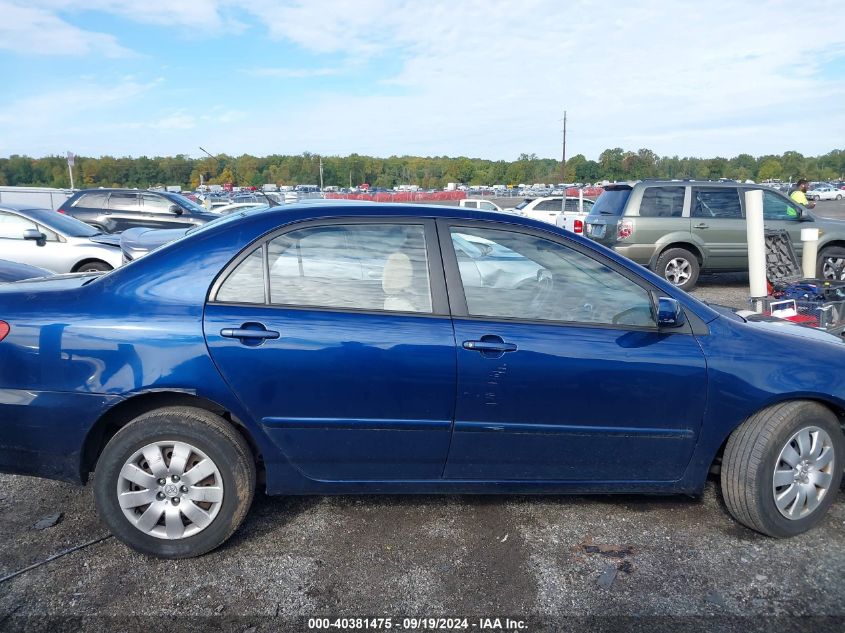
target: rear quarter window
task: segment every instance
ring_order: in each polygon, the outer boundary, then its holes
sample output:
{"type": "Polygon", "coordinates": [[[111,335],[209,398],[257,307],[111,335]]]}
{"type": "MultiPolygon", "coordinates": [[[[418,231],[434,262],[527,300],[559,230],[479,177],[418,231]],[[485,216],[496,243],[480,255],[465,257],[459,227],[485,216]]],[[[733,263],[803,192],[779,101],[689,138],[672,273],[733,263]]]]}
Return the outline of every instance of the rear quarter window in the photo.
{"type": "Polygon", "coordinates": [[[655,187],[647,187],[643,192],[639,213],[640,217],[673,217],[680,218],[683,214],[683,210],[685,191],[685,187],[666,187],[659,186],[655,187]]]}
{"type": "Polygon", "coordinates": [[[99,209],[104,208],[108,194],[100,192],[94,193],[87,193],[80,196],[73,205],[74,207],[99,209]]]}

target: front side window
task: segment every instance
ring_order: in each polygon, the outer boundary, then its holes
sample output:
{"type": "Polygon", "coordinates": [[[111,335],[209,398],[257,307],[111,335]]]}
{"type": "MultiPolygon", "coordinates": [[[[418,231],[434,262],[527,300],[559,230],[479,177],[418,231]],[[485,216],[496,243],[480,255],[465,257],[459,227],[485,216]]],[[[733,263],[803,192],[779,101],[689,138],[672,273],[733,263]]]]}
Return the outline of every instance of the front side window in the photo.
{"type": "Polygon", "coordinates": [[[742,219],[742,213],[738,191],[734,189],[721,188],[723,189],[703,189],[695,191],[691,216],[698,218],[725,219],[742,219]]]}
{"type": "Polygon", "coordinates": [[[772,192],[764,191],[764,196],[763,200],[764,208],[764,218],[767,220],[791,220],[796,221],[800,218],[797,208],[785,198],[772,192]]]}
{"type": "Polygon", "coordinates": [[[166,198],[153,194],[142,194],[143,208],[144,212],[157,213],[170,213],[170,207],[173,203],[166,198]]]}
{"type": "Polygon", "coordinates": [[[405,224],[354,224],[312,227],[291,231],[271,240],[266,244],[268,269],[266,273],[261,248],[257,249],[234,270],[221,286],[216,298],[221,301],[243,303],[264,303],[264,274],[268,274],[270,303],[276,305],[422,313],[432,313],[432,303],[424,231],[424,226],[405,224]]]}
{"type": "Polygon", "coordinates": [[[639,215],[642,217],[671,217],[680,218],[683,214],[685,191],[685,187],[647,187],[643,192],[639,215]]]}
{"type": "Polygon", "coordinates": [[[627,326],[654,326],[651,298],[646,290],[604,264],[571,248],[535,236],[503,230],[453,227],[451,234],[470,316],[627,326]]]}
{"type": "Polygon", "coordinates": [[[26,230],[33,229],[37,229],[36,224],[30,220],[8,213],[0,212],[0,238],[9,239],[15,239],[24,240],[23,235],[26,230]]]}

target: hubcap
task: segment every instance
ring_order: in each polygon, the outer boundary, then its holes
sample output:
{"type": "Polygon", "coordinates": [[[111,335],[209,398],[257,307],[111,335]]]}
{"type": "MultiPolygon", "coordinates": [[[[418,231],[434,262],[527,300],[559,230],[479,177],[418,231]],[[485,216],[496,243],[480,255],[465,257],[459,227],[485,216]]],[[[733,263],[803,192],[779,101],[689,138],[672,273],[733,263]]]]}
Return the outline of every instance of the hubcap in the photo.
{"type": "Polygon", "coordinates": [[[673,284],[680,286],[687,282],[691,276],[691,266],[688,260],[680,258],[674,258],[667,263],[664,273],[664,277],[673,284]]]}
{"type": "Polygon", "coordinates": [[[125,516],[137,529],[153,537],[164,539],[178,539],[190,537],[202,531],[213,522],[221,507],[224,493],[223,482],[219,469],[209,457],[192,445],[177,441],[160,441],[145,446],[131,456],[121,469],[117,484],[117,498],[125,516]]]}
{"type": "Polygon", "coordinates": [[[776,462],[773,477],[773,491],[775,503],[780,513],[788,519],[795,520],[805,518],[817,509],[831,486],[835,466],[833,442],[825,430],[816,427],[807,427],[794,434],[782,449],[776,462]]]}
{"type": "Polygon", "coordinates": [[[845,280],[845,258],[826,257],[823,262],[822,269],[823,278],[831,280],[845,280]]]}

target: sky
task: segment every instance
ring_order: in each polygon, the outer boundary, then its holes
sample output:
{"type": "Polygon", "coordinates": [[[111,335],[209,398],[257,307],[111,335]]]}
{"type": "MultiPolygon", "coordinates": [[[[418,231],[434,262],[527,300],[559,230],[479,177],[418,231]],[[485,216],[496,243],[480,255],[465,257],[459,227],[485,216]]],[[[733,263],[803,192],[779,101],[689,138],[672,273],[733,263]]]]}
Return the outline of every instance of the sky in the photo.
{"type": "Polygon", "coordinates": [[[757,156],[794,150],[810,157],[845,148],[845,0],[768,1],[557,0],[0,0],[0,156],[22,154],[37,157],[73,152],[85,156],[202,156],[201,146],[213,154],[266,156],[272,154],[464,156],[512,162],[522,153],[560,159],[563,115],[567,111],[567,156],[582,154],[593,160],[606,148],[650,149],[663,156],[731,157],[744,152],[757,156]]]}

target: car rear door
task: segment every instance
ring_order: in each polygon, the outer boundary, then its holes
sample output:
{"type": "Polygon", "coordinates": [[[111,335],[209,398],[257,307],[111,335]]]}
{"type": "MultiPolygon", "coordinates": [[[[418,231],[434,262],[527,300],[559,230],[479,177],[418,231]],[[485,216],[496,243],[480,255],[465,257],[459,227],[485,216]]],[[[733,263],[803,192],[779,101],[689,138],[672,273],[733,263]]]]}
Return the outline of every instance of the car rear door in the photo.
{"type": "Polygon", "coordinates": [[[204,318],[205,337],[213,359],[233,391],[289,462],[309,478],[324,480],[440,479],[450,440],[455,397],[455,347],[434,223],[430,220],[381,219],[370,221],[336,220],[297,226],[270,236],[233,262],[212,290],[204,318]]]}
{"type": "Polygon", "coordinates": [[[706,367],[703,354],[689,327],[670,332],[658,331],[653,319],[651,289],[631,272],[581,247],[537,231],[494,223],[442,222],[439,227],[457,343],[458,383],[454,433],[444,476],[448,479],[585,481],[667,481],[681,478],[696,443],[706,403],[706,367]],[[468,266],[466,243],[489,245],[474,252],[477,266],[468,266]]]}
{"type": "Polygon", "coordinates": [[[747,229],[738,187],[693,187],[690,213],[692,233],[704,252],[704,268],[710,270],[738,270],[747,269],[747,229]]]}

